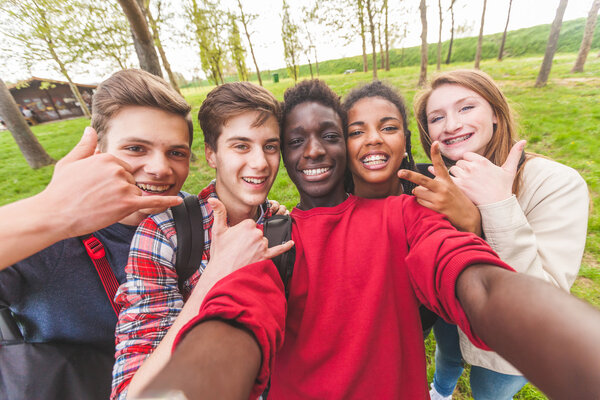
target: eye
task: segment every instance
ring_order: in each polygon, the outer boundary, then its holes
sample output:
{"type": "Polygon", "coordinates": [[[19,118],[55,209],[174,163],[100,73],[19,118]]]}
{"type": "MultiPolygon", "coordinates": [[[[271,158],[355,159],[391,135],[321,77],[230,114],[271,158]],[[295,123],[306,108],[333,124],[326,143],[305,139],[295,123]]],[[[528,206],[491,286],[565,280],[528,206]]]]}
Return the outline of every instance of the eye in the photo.
{"type": "Polygon", "coordinates": [[[382,128],[382,132],[383,131],[386,133],[394,133],[398,131],[399,129],[399,127],[391,125],[392,126],[386,126],[382,128]]]}
{"type": "Polygon", "coordinates": [[[328,132],[324,134],[323,135],[323,139],[333,142],[338,141],[340,137],[340,134],[336,132],[328,132]]]}
{"type": "Polygon", "coordinates": [[[264,146],[264,150],[268,152],[278,152],[279,150],[279,146],[275,144],[268,144],[264,146]]]}
{"type": "Polygon", "coordinates": [[[241,143],[233,145],[234,149],[241,151],[244,151],[249,149],[249,146],[246,144],[241,143]]]}
{"type": "Polygon", "coordinates": [[[470,105],[466,105],[468,106],[464,106],[459,110],[462,111],[466,111],[470,110],[474,108],[474,106],[470,105]]]}
{"type": "Polygon", "coordinates": [[[128,146],[124,147],[124,149],[131,152],[138,153],[144,151],[144,149],[142,146],[138,145],[130,145],[132,146],[128,146]]]}
{"type": "Polygon", "coordinates": [[[184,152],[176,150],[173,150],[169,152],[169,155],[173,157],[180,158],[187,158],[188,156],[188,154],[184,152]]]}
{"type": "Polygon", "coordinates": [[[431,124],[435,123],[439,121],[444,117],[441,116],[435,116],[431,118],[430,117],[429,123],[431,124]]]}
{"type": "Polygon", "coordinates": [[[365,132],[359,130],[353,130],[348,133],[348,136],[351,137],[360,135],[365,132]]]}
{"type": "Polygon", "coordinates": [[[289,140],[288,143],[289,146],[297,146],[303,143],[303,139],[299,138],[293,138],[289,140]]]}

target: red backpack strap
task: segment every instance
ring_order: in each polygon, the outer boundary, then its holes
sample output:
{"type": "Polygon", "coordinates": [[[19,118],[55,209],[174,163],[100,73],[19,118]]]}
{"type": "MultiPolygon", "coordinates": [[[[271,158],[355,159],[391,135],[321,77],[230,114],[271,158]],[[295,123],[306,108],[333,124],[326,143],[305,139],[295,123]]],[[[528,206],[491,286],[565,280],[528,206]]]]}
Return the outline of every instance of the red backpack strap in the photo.
{"type": "Polygon", "coordinates": [[[91,234],[81,238],[83,244],[88,254],[96,269],[111,305],[117,316],[118,317],[121,308],[114,302],[114,300],[119,284],[114,274],[106,257],[104,246],[96,237],[91,234]]]}

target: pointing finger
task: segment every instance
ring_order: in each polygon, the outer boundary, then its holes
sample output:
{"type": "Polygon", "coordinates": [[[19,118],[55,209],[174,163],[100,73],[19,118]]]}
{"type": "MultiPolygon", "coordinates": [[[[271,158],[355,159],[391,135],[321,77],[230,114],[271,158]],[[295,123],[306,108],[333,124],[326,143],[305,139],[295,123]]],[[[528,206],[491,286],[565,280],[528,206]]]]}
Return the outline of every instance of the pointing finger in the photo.
{"type": "Polygon", "coordinates": [[[435,141],[432,145],[430,151],[432,163],[433,163],[434,171],[435,176],[441,179],[446,180],[450,179],[449,173],[443,160],[439,147],[439,142],[435,141]]]}
{"type": "Polygon", "coordinates": [[[265,256],[266,258],[271,259],[280,255],[291,249],[294,245],[294,240],[290,240],[285,243],[271,247],[266,251],[265,256]]]}

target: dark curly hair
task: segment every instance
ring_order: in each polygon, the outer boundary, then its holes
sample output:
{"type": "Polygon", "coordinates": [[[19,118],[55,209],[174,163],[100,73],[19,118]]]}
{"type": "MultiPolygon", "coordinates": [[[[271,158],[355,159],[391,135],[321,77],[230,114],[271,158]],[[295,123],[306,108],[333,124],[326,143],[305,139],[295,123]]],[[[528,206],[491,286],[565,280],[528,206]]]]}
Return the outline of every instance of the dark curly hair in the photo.
{"type": "MultiPolygon", "coordinates": [[[[400,94],[392,87],[380,81],[374,81],[360,87],[353,89],[345,98],[342,104],[343,111],[347,114],[354,104],[363,98],[374,97],[379,97],[388,101],[394,105],[401,115],[402,119],[403,130],[405,134],[405,150],[408,155],[401,163],[400,169],[406,169],[416,171],[416,168],[412,153],[411,144],[411,133],[408,127],[408,118],[404,100],[400,94]]],[[[354,185],[350,171],[347,168],[345,179],[346,190],[350,193],[354,193],[354,185]]],[[[404,193],[410,194],[416,185],[409,181],[401,180],[404,193]]],[[[347,128],[345,125],[345,132],[347,128]]]]}
{"type": "Polygon", "coordinates": [[[347,117],[345,112],[341,105],[340,98],[324,81],[317,79],[305,80],[286,90],[284,94],[283,111],[283,116],[281,120],[280,133],[283,141],[284,127],[288,116],[292,109],[298,105],[307,102],[315,102],[327,107],[331,108],[337,113],[341,120],[344,137],[347,137],[347,117]]]}

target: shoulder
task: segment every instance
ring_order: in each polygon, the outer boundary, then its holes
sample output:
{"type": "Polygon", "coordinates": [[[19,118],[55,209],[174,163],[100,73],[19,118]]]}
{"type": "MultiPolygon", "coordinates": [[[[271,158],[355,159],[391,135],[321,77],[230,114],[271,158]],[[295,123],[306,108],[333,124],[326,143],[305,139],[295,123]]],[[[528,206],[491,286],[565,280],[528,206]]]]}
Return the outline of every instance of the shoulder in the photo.
{"type": "Polygon", "coordinates": [[[585,181],[576,169],[543,157],[532,157],[524,166],[522,182],[522,193],[540,190],[540,189],[553,191],[558,190],[577,191],[581,190],[587,192],[587,186],[585,181]]]}

